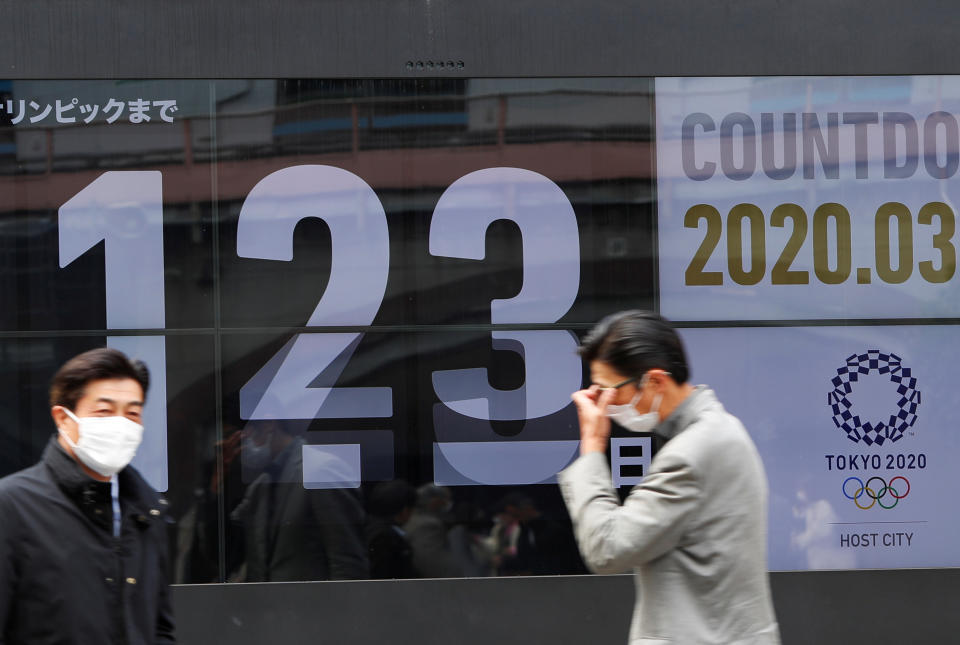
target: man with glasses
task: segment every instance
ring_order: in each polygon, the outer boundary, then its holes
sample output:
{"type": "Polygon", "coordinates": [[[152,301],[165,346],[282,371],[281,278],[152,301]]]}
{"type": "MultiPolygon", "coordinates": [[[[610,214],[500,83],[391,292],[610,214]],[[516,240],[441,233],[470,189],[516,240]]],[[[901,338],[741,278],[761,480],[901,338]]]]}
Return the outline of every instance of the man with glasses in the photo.
{"type": "Polygon", "coordinates": [[[636,574],[638,595],[630,633],[631,644],[675,642],[687,645],[713,643],[767,645],[781,642],[770,596],[766,559],[767,483],[759,454],[741,422],[724,409],[711,389],[688,383],[689,370],[681,340],[669,323],[655,314],[630,310],[606,317],[588,334],[579,351],[590,367],[591,386],[572,395],[578,411],[581,435],[580,457],[560,475],[560,483],[582,554],[589,567],[599,573],[618,573],[632,568],[636,574]],[[649,472],[621,504],[615,492],[605,454],[609,440],[611,419],[631,432],[654,432],[666,441],[653,459],[649,472]]]}

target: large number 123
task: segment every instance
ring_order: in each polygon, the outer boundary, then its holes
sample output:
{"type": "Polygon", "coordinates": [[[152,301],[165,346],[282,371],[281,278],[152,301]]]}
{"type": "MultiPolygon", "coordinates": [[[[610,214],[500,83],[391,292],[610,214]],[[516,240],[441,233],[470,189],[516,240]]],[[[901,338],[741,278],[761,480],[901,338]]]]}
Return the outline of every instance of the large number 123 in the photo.
{"type": "MultiPolygon", "coordinates": [[[[524,385],[510,391],[492,388],[485,368],[436,371],[431,378],[440,404],[436,410],[435,474],[440,483],[519,484],[550,480],[576,453],[576,440],[525,440],[527,435],[542,437],[543,423],[559,423],[556,413],[569,409],[569,393],[581,387],[581,372],[574,335],[564,330],[505,330],[492,332],[493,348],[517,352],[525,361],[524,385]],[[507,441],[492,431],[490,421],[527,420],[525,431],[507,441]]],[[[390,248],[386,214],[373,189],[353,173],[333,166],[301,165],[272,172],[251,190],[240,211],[237,234],[237,256],[275,261],[293,260],[293,231],[303,218],[320,217],[330,229],[332,254],[329,282],[307,323],[308,328],[370,326],[382,304],[389,270],[390,248]]],[[[430,223],[430,253],[436,256],[483,260],[487,226],[500,218],[514,222],[522,232],[523,284],[517,296],[490,302],[492,324],[556,323],[571,307],[579,290],[579,234],[574,210],[560,188],[543,175],[518,168],[491,168],[472,172],[453,183],[441,196],[430,223]]],[[[110,171],[97,179],[60,208],[60,265],[65,266],[104,239],[108,329],[164,328],[162,205],[162,182],[158,171],[110,171]],[[133,205],[140,207],[139,228],[131,232],[128,222],[109,222],[133,205]]],[[[246,419],[383,418],[393,416],[392,387],[333,387],[363,336],[358,332],[304,332],[297,334],[240,389],[241,416],[246,419]],[[326,383],[316,385],[321,372],[326,383]]],[[[108,343],[145,359],[156,376],[155,383],[164,384],[166,367],[163,336],[110,336],[108,343]]],[[[152,432],[154,445],[144,445],[137,465],[157,488],[166,490],[166,432],[152,432]]],[[[149,405],[147,423],[155,430],[166,427],[165,409],[149,405]]],[[[165,391],[153,391],[152,400],[165,401],[165,391]]]]}

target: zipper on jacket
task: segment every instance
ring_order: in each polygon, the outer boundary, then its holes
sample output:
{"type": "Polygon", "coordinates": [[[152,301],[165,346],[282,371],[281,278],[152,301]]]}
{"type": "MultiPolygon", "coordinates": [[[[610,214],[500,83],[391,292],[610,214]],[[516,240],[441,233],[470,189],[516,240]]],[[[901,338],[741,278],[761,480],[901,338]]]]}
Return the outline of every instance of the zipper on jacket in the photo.
{"type": "Polygon", "coordinates": [[[113,549],[116,559],[116,566],[117,576],[115,580],[118,599],[117,624],[117,630],[119,639],[118,643],[129,645],[129,636],[127,632],[127,602],[123,561],[122,537],[113,537],[113,549]]]}

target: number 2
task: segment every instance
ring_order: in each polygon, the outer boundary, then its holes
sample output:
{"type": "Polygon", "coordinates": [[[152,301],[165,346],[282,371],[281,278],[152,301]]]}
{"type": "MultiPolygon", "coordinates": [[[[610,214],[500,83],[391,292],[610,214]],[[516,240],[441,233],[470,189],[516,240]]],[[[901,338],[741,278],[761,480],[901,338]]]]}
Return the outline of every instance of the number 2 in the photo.
{"type": "Polygon", "coordinates": [[[720,241],[722,234],[722,218],[718,210],[712,206],[705,204],[699,204],[690,208],[686,213],[684,219],[684,227],[689,228],[698,228],[700,219],[706,220],[707,226],[704,238],[685,273],[685,284],[692,286],[712,286],[723,285],[723,273],[718,271],[704,271],[707,262],[720,241]]]}
{"type": "Polygon", "coordinates": [[[772,211],[770,225],[776,227],[785,227],[787,217],[793,221],[793,230],[780,256],[771,271],[771,284],[809,284],[809,272],[800,270],[789,270],[792,264],[800,250],[807,235],[808,219],[804,210],[796,204],[787,203],[778,206],[772,211]]]}
{"type": "MultiPolygon", "coordinates": [[[[331,275],[326,289],[306,324],[310,326],[366,326],[372,322],[383,300],[389,267],[389,240],[385,211],[373,190],[357,175],[333,166],[303,165],[278,170],[261,180],[248,195],[240,211],[237,234],[237,253],[241,257],[291,262],[293,255],[293,232],[303,218],[318,217],[328,224],[332,240],[331,275]]],[[[392,387],[332,387],[361,340],[362,333],[305,333],[296,334],[240,391],[241,417],[252,420],[375,417],[392,417],[392,387]],[[328,385],[311,387],[321,370],[328,385]]]]}

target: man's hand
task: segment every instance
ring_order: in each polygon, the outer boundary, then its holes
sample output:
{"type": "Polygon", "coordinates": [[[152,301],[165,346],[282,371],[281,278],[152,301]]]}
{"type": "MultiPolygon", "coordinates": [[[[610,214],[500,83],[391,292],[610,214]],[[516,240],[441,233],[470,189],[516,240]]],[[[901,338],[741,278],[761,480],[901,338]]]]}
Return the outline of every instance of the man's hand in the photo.
{"type": "Polygon", "coordinates": [[[606,414],[606,406],[615,395],[615,391],[610,390],[601,394],[598,386],[594,385],[587,389],[574,392],[571,396],[577,407],[581,437],[580,454],[584,455],[591,452],[605,452],[610,434],[610,421],[606,414]]]}

